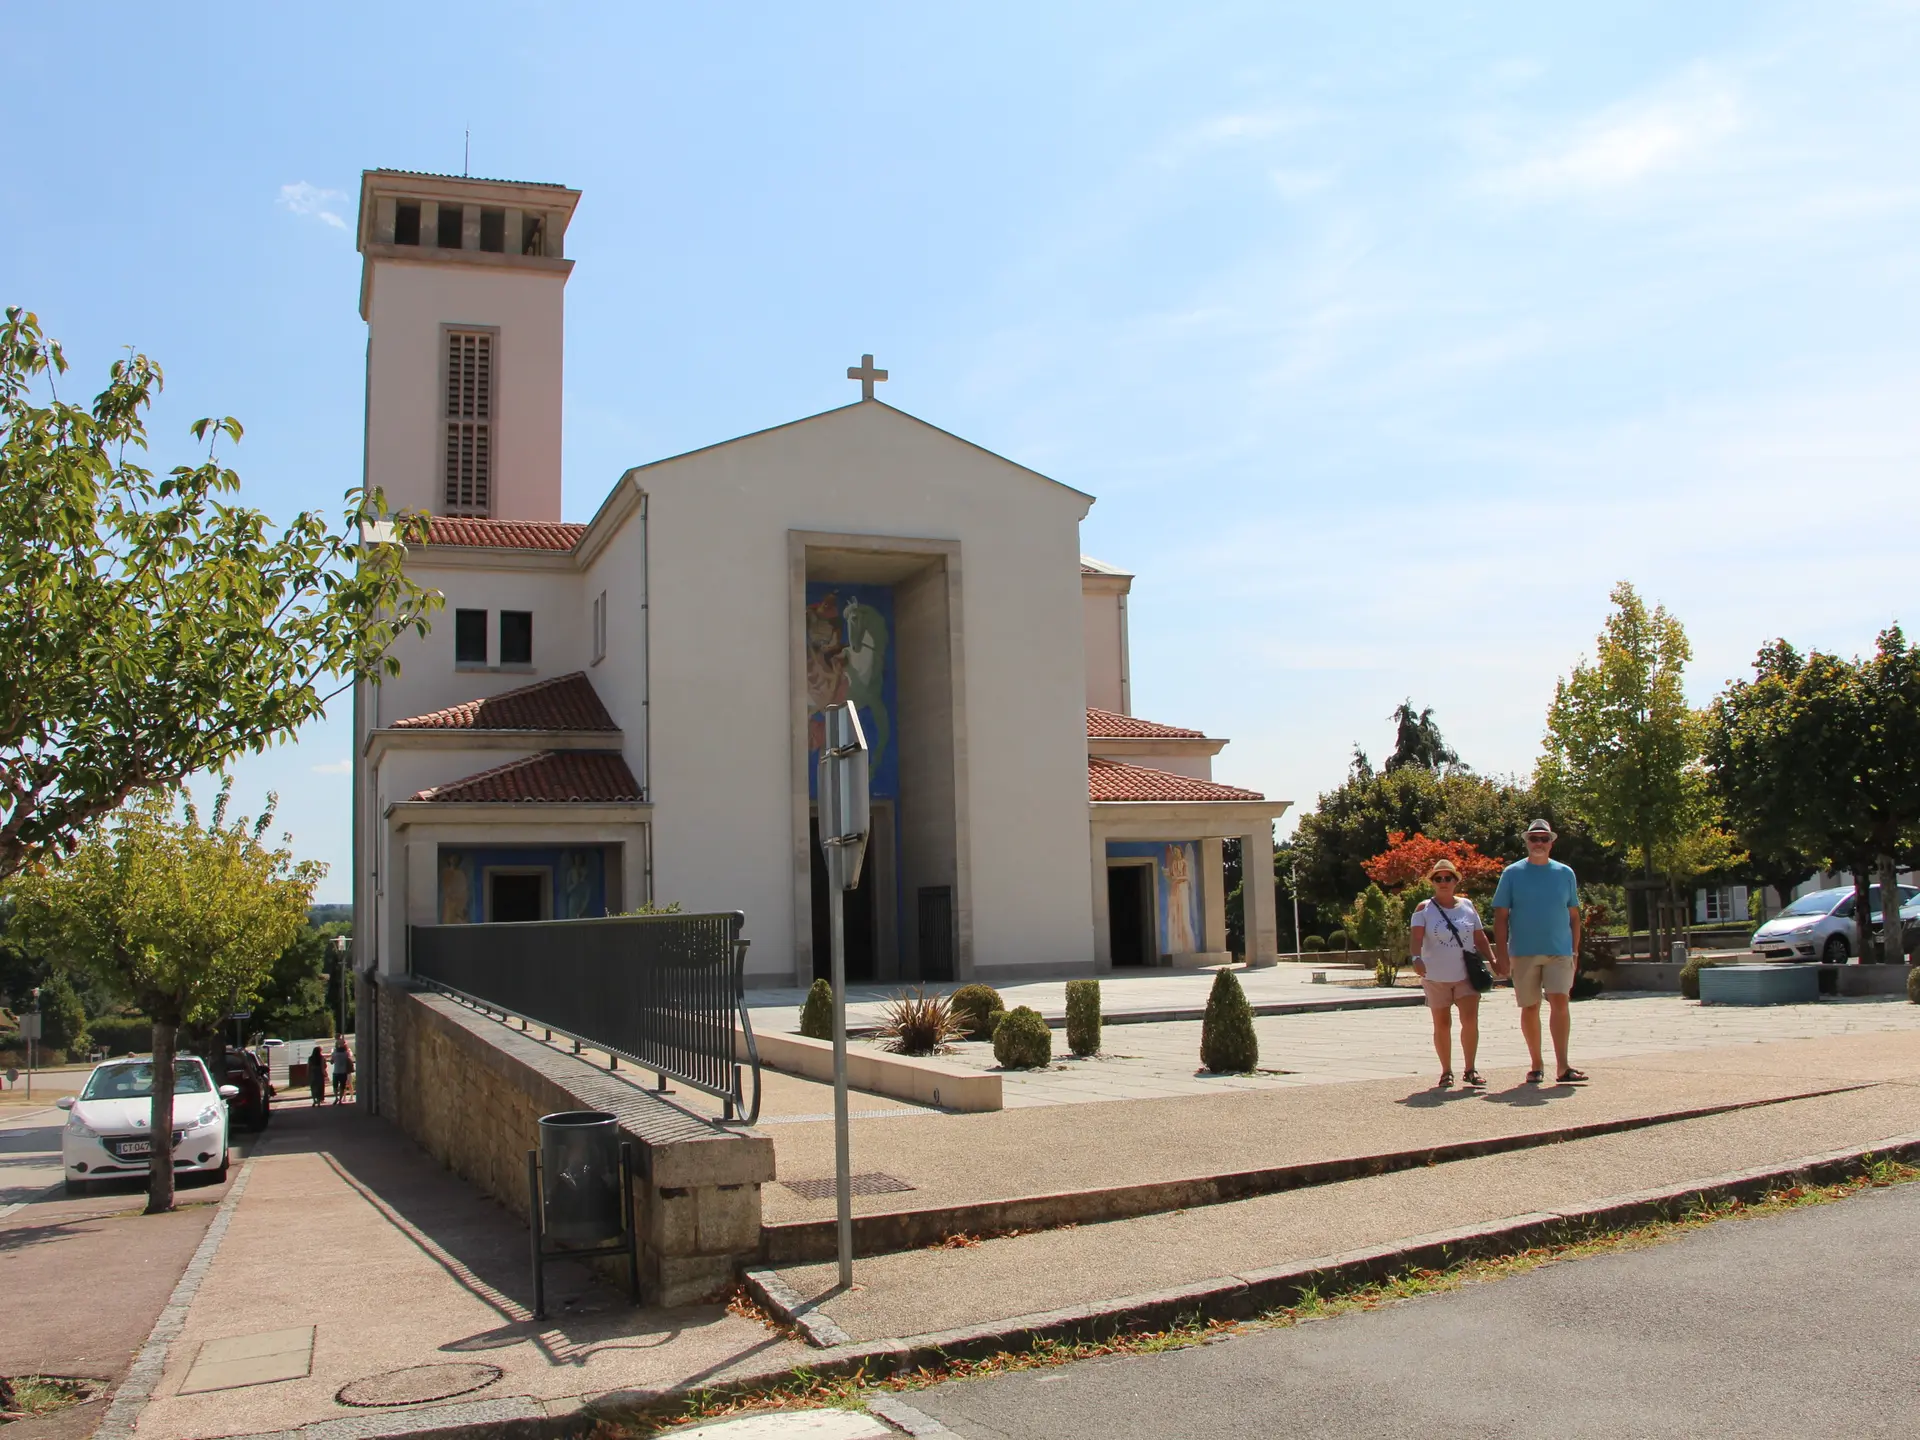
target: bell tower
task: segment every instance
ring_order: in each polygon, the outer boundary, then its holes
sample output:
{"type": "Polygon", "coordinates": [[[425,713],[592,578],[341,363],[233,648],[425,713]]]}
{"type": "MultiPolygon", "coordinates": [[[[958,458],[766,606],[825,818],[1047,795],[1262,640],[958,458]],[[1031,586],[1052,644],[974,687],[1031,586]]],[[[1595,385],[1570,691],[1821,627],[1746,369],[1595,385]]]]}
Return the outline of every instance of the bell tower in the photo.
{"type": "Polygon", "coordinates": [[[363,172],[356,244],[364,259],[359,311],[368,325],[365,484],[383,490],[389,508],[506,520],[557,521],[561,518],[562,386],[565,287],[573,262],[565,257],[565,234],[581,192],[554,185],[374,170],[363,172]]]}

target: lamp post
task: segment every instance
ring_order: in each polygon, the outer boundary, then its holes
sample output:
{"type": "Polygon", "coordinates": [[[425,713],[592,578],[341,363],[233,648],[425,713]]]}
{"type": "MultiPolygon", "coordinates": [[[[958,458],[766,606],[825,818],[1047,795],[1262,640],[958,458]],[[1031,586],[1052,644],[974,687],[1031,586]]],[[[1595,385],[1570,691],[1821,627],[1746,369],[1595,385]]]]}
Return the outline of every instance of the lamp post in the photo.
{"type": "Polygon", "coordinates": [[[331,938],[329,944],[337,958],[339,978],[338,1027],[335,1035],[344,1036],[347,1032],[347,989],[351,972],[350,959],[352,940],[351,936],[339,935],[331,938]]]}
{"type": "Polygon", "coordinates": [[[826,734],[818,763],[817,784],[820,841],[828,874],[833,1012],[834,1100],[838,1270],[840,1287],[852,1287],[852,1230],[846,1053],[844,893],[858,885],[870,828],[869,750],[855,706],[851,701],[828,707],[824,713],[826,734]]]}
{"type": "Polygon", "coordinates": [[[1290,850],[1290,896],[1292,904],[1293,925],[1296,951],[1296,955],[1303,954],[1297,883],[1297,848],[1290,850]]]}

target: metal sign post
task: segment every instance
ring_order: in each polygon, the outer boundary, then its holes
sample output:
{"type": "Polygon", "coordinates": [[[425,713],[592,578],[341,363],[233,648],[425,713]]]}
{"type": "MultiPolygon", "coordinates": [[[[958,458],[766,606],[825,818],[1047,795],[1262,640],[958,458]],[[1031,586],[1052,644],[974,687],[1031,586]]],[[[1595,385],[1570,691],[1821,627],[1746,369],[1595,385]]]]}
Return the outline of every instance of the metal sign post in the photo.
{"type": "Polygon", "coordinates": [[[36,1047],[43,1035],[43,1021],[39,1006],[40,991],[36,988],[32,992],[34,1008],[18,1017],[22,1033],[27,1042],[27,1072],[26,1099],[31,1100],[36,1047]]]}
{"type": "Polygon", "coordinates": [[[852,1286],[852,1227],[846,1051],[844,892],[858,885],[870,828],[869,752],[855,707],[850,701],[825,710],[826,736],[818,764],[819,831],[828,877],[831,942],[831,983],[833,994],[834,1106],[839,1282],[844,1289],[852,1286]]]}

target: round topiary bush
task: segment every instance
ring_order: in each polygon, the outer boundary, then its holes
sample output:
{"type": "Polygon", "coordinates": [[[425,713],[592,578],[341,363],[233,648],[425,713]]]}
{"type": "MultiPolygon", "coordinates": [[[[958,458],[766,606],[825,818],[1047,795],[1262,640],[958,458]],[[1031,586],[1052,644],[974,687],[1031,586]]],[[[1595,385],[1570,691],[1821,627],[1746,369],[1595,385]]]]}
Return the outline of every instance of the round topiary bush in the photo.
{"type": "Polygon", "coordinates": [[[830,982],[823,978],[814,981],[810,987],[801,1011],[799,1032],[802,1036],[822,1040],[832,1040],[833,996],[830,982]]]}
{"type": "Polygon", "coordinates": [[[1238,979],[1231,970],[1224,968],[1217,972],[1206,1007],[1201,1036],[1201,1060],[1204,1069],[1218,1073],[1245,1073],[1253,1071],[1258,1065],[1259,1053],[1252,1012],[1238,979]]]}
{"type": "Polygon", "coordinates": [[[1348,933],[1343,929],[1336,929],[1329,933],[1325,940],[1325,945],[1328,950],[1346,950],[1350,947],[1348,933]]]}
{"type": "Polygon", "coordinates": [[[967,984],[955,991],[949,999],[949,1011],[962,1027],[966,1038],[977,1040],[988,1039],[993,1035],[996,1015],[1005,1011],[1003,999],[993,987],[982,984],[967,984]]]}
{"type": "Polygon", "coordinates": [[[1688,960],[1681,970],[1679,976],[1680,991],[1684,998],[1697,1001],[1700,997],[1699,971],[1715,963],[1703,956],[1694,956],[1688,960]]]}
{"type": "Polygon", "coordinates": [[[1310,952],[1323,952],[1326,948],[1326,942],[1324,938],[1316,935],[1307,935],[1301,943],[1301,949],[1303,953],[1310,952]]]}
{"type": "Polygon", "coordinates": [[[1027,1069],[1044,1067],[1052,1061],[1051,1032],[1043,1018],[1030,1007],[1020,1006],[1002,1016],[993,1032],[994,1053],[999,1064],[1005,1069],[1027,1069]]]}
{"type": "Polygon", "coordinates": [[[1920,965],[1910,965],[1906,985],[1907,996],[1911,1003],[1920,1004],[1920,965]]]}
{"type": "Polygon", "coordinates": [[[1066,987],[1066,1035],[1071,1053],[1081,1057],[1092,1056],[1099,1051],[1101,1039],[1101,1006],[1099,981],[1092,979],[1070,980],[1066,987]]]}

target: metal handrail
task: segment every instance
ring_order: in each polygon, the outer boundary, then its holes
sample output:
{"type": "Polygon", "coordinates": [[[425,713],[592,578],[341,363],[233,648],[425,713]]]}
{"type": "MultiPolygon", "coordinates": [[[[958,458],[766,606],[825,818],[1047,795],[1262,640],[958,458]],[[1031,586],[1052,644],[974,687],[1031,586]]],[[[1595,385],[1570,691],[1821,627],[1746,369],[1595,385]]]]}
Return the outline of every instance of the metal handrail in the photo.
{"type": "Polygon", "coordinates": [[[745,1000],[744,963],[748,942],[739,936],[743,913],[409,927],[409,967],[413,979],[462,1003],[534,1026],[608,1055],[614,1070],[622,1059],[655,1074],[663,1091],[669,1078],[722,1100],[725,1120],[756,1124],[761,1104],[761,1063],[745,1000]],[[735,1057],[742,1039],[746,1053],[745,1070],[735,1057]],[[713,962],[712,954],[724,944],[727,958],[713,962]],[[638,937],[634,954],[623,941],[638,937]],[[743,1079],[751,1074],[750,1097],[743,1079]]]}

